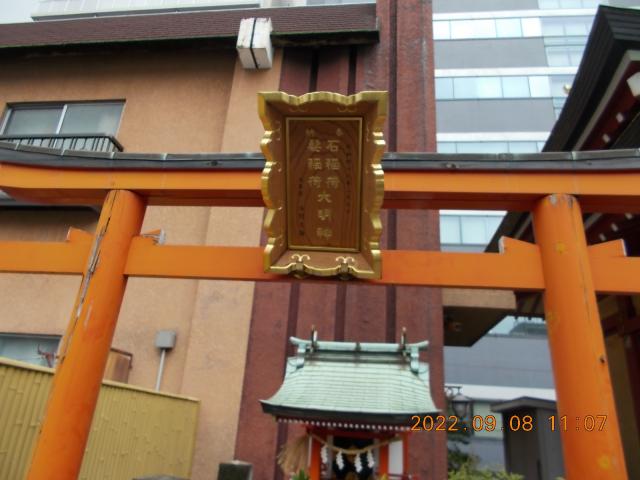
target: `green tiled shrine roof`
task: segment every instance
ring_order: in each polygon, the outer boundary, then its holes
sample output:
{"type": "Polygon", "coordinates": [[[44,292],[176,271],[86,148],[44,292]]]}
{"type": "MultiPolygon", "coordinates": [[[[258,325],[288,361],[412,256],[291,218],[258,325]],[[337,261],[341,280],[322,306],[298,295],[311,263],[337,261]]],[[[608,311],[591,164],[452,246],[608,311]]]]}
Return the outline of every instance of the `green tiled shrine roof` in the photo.
{"type": "Polygon", "coordinates": [[[302,421],[319,420],[323,423],[342,420],[381,424],[408,425],[412,415],[424,415],[437,412],[430,393],[428,364],[419,360],[419,351],[427,347],[428,341],[412,344],[393,344],[307,341],[292,337],[291,342],[298,347],[296,356],[288,358],[284,380],[279,390],[270,399],[261,401],[264,411],[281,418],[297,419],[302,421]]]}

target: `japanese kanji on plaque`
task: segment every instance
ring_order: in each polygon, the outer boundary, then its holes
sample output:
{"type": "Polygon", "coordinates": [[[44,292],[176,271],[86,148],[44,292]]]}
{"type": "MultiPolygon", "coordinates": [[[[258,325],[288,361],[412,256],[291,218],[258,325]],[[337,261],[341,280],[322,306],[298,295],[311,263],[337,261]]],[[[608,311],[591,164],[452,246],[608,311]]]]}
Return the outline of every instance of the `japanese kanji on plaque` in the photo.
{"type": "Polygon", "coordinates": [[[350,96],[326,92],[309,93],[298,97],[279,92],[259,93],[259,111],[265,130],[261,145],[266,161],[262,177],[262,194],[268,210],[265,223],[268,239],[265,251],[265,270],[273,273],[326,276],[340,275],[361,278],[379,278],[381,273],[379,242],[381,233],[380,210],[384,193],[384,179],[380,161],[385,147],[382,128],[386,114],[387,92],[364,92],[350,96]]]}

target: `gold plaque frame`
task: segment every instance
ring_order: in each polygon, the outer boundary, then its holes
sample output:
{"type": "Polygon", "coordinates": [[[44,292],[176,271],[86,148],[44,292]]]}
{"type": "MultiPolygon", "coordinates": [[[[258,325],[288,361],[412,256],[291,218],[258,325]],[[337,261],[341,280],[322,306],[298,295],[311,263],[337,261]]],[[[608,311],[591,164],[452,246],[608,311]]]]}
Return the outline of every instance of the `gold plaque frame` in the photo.
{"type": "Polygon", "coordinates": [[[381,278],[380,238],[382,231],[380,212],[384,195],[384,177],[381,161],[385,148],[383,127],[387,112],[387,92],[367,91],[355,95],[347,96],[329,92],[316,92],[298,96],[289,95],[283,92],[263,92],[258,94],[259,115],[266,130],[260,145],[266,161],[261,180],[262,195],[268,211],[263,225],[268,237],[264,255],[264,268],[266,272],[284,274],[351,277],[370,279],[381,278]],[[288,209],[292,208],[289,196],[291,186],[288,171],[290,156],[288,127],[291,119],[340,120],[360,119],[358,171],[356,192],[357,198],[358,248],[312,247],[307,248],[290,245],[290,219],[288,209]]]}

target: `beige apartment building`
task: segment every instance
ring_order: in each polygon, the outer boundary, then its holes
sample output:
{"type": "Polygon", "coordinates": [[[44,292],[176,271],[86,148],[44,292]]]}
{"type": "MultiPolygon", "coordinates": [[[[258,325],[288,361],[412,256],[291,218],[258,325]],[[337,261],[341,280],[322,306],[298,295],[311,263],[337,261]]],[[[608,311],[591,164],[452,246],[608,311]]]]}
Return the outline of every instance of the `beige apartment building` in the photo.
{"type": "MultiPolygon", "coordinates": [[[[194,155],[205,152],[257,152],[263,131],[256,109],[256,92],[282,90],[295,95],[322,89],[346,94],[375,89],[390,91],[390,116],[386,136],[389,151],[433,151],[436,147],[430,2],[379,1],[375,4],[271,9],[204,11],[73,19],[0,26],[0,110],[0,141],[40,147],[95,150],[94,156],[121,150],[131,158],[141,153],[162,163],[164,153],[194,155]],[[270,69],[244,68],[234,47],[241,18],[266,17],[272,20],[274,53],[270,69]],[[414,60],[417,54],[426,62],[418,68],[414,60]]],[[[105,376],[153,390],[157,382],[161,353],[154,342],[158,331],[175,331],[177,343],[167,354],[159,384],[160,390],[199,398],[201,405],[192,479],[214,478],[218,463],[236,458],[252,462],[257,480],[270,480],[281,475],[274,458],[291,431],[261,412],[258,400],[271,396],[281,383],[286,355],[291,353],[287,340],[292,334],[306,338],[313,324],[326,340],[396,341],[405,326],[412,341],[427,338],[431,345],[424,359],[431,365],[431,391],[437,408],[445,408],[442,350],[444,344],[472,344],[512,305],[512,296],[485,297],[483,315],[470,318],[478,300],[463,292],[446,292],[448,329],[444,327],[442,294],[438,289],[345,285],[256,284],[245,282],[157,279],[130,279],[113,342],[112,358],[105,376]]],[[[0,274],[0,355],[51,365],[58,340],[66,328],[80,277],[0,274]]],[[[148,207],[142,232],[164,231],[170,244],[255,246],[261,243],[263,208],[148,207]]],[[[97,207],[88,204],[62,208],[30,205],[17,198],[3,197],[0,209],[0,240],[63,240],[70,226],[92,232],[98,219],[97,207]]],[[[386,211],[384,248],[439,249],[437,213],[410,211],[386,211]]],[[[424,433],[411,446],[411,465],[422,478],[446,477],[446,437],[424,433]]]]}
{"type": "MultiPolygon", "coordinates": [[[[0,81],[0,102],[18,113],[20,104],[65,105],[101,105],[94,102],[118,102],[122,110],[116,137],[128,152],[177,152],[181,153],[255,151],[262,131],[255,109],[255,91],[278,89],[281,55],[277,52],[272,69],[258,72],[246,71],[237,63],[234,50],[218,53],[165,50],[161,52],[122,52],[117,55],[49,56],[34,60],[17,58],[9,63],[5,59],[0,81]]],[[[194,479],[213,470],[219,461],[233,458],[251,307],[254,286],[249,283],[231,285],[191,280],[132,279],[129,283],[113,346],[132,355],[128,382],[150,388],[155,386],[160,353],[153,343],[158,330],[174,330],[177,334],[177,341],[166,362],[160,389],[197,397],[202,403],[198,442],[208,453],[197,452],[194,459],[194,479]]],[[[2,305],[1,332],[60,336],[65,330],[80,281],[80,277],[1,275],[2,305]]],[[[195,244],[257,245],[260,239],[261,209],[152,207],[147,210],[143,232],[163,228],[170,243],[195,244]]],[[[56,209],[23,207],[4,207],[0,212],[1,240],[63,240],[70,226],[93,232],[99,214],[87,207],[56,209]]]]}

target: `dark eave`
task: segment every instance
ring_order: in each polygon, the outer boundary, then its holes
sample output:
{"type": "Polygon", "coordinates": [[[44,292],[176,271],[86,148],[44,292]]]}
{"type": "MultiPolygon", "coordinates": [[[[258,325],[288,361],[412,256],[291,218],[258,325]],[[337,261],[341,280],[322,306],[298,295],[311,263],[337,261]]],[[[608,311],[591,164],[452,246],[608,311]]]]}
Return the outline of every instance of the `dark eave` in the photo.
{"type": "Polygon", "coordinates": [[[439,412],[433,410],[408,414],[404,415],[402,414],[359,412],[350,411],[346,412],[314,409],[293,408],[269,405],[267,402],[261,401],[262,408],[264,413],[270,414],[278,418],[287,418],[312,421],[338,422],[347,421],[364,423],[369,424],[405,426],[410,425],[410,421],[413,416],[430,416],[439,412]]]}
{"type": "Polygon", "coordinates": [[[613,144],[613,148],[618,149],[633,148],[637,148],[640,143],[640,112],[630,121],[626,127],[615,140],[613,144]]]}
{"type": "Polygon", "coordinates": [[[574,149],[576,144],[597,108],[624,56],[628,50],[640,49],[640,10],[600,6],[597,13],[581,63],[568,98],[560,116],[553,129],[545,146],[544,151],[565,151],[574,149]]]}
{"type": "Polygon", "coordinates": [[[330,6],[244,9],[179,12],[71,19],[0,25],[0,51],[30,49],[65,48],[82,46],[187,42],[200,41],[216,42],[222,47],[234,47],[241,19],[252,17],[270,17],[273,24],[272,41],[275,47],[332,44],[376,43],[379,37],[375,4],[330,6]]]}
{"type": "MultiPolygon", "coordinates": [[[[547,171],[640,171],[640,150],[636,149],[599,151],[516,154],[481,154],[402,153],[392,152],[385,153],[383,159],[383,170],[427,171],[547,171]]],[[[202,170],[206,169],[261,170],[264,165],[264,156],[260,153],[204,153],[196,154],[146,153],[73,151],[20,145],[8,142],[0,142],[0,162],[4,163],[65,168],[108,169],[202,170]]]]}

